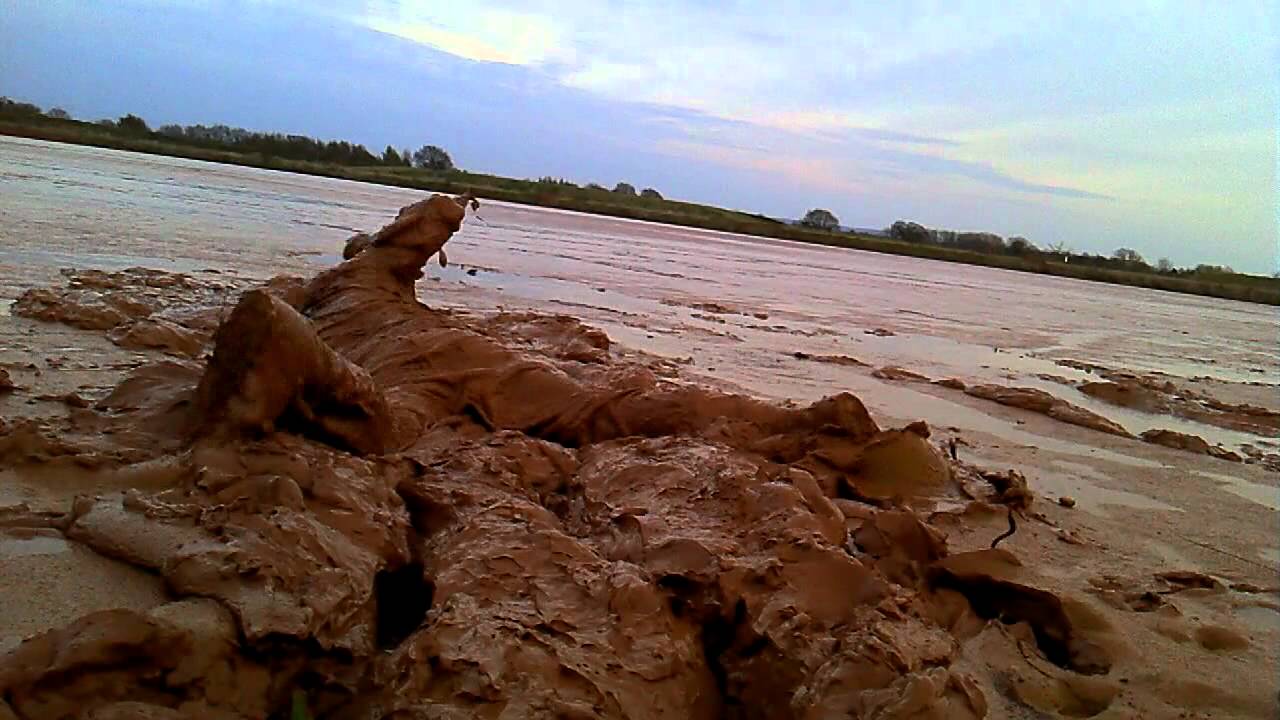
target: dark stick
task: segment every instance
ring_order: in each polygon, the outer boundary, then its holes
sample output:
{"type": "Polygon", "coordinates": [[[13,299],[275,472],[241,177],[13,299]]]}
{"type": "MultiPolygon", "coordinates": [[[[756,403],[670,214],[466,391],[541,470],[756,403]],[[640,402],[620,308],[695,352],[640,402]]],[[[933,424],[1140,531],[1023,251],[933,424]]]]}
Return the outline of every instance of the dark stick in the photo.
{"type": "Polygon", "coordinates": [[[1011,507],[1008,511],[1008,517],[1009,529],[1004,533],[995,538],[992,542],[990,548],[995,549],[1000,542],[1014,534],[1017,529],[1016,522],[1014,516],[1014,512],[1011,507]]]}

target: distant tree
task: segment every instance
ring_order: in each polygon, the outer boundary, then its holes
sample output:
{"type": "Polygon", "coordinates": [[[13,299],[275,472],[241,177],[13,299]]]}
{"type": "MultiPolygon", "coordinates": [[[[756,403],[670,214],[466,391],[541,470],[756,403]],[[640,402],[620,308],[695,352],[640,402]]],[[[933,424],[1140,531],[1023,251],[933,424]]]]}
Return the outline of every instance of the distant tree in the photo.
{"type": "Polygon", "coordinates": [[[835,230],[839,225],[839,221],[837,217],[827,209],[815,208],[808,211],[802,219],[800,224],[807,227],[824,230],[835,230]]]}
{"type": "Polygon", "coordinates": [[[412,154],[409,148],[403,148],[400,152],[400,156],[402,161],[405,166],[412,167],[412,154]]]}
{"type": "Polygon", "coordinates": [[[453,162],[447,152],[438,146],[430,145],[425,145],[415,152],[412,157],[414,166],[423,169],[438,171],[451,171],[455,169],[453,162]]]}
{"type": "Polygon", "coordinates": [[[634,186],[625,182],[618,182],[615,186],[612,192],[618,194],[628,196],[634,196],[637,194],[634,186]]]}
{"type": "Polygon", "coordinates": [[[577,185],[567,179],[549,176],[543,176],[536,181],[539,191],[548,194],[557,195],[569,189],[578,189],[577,185]]]}
{"type": "Polygon", "coordinates": [[[1161,272],[1165,273],[1170,272],[1174,269],[1173,265],[1168,258],[1159,258],[1157,265],[1157,269],[1161,272]]]}
{"type": "Polygon", "coordinates": [[[663,196],[656,190],[652,188],[645,188],[640,193],[640,197],[653,200],[663,200],[663,196]]]}
{"type": "Polygon", "coordinates": [[[116,127],[123,131],[135,134],[145,134],[150,132],[150,129],[145,121],[140,117],[132,114],[128,114],[118,119],[116,123],[116,127]]]}
{"type": "Polygon", "coordinates": [[[34,117],[42,114],[40,107],[33,104],[16,101],[7,97],[0,96],[0,115],[34,117]]]}
{"type": "Polygon", "coordinates": [[[1007,245],[1007,249],[1009,253],[1020,256],[1025,255],[1032,254],[1038,251],[1035,245],[1025,238],[1020,236],[1016,236],[1009,239],[1007,245]]]}
{"type": "Polygon", "coordinates": [[[44,114],[50,118],[64,120],[70,119],[69,113],[60,107],[53,107],[44,114]]]}
{"type": "Polygon", "coordinates": [[[383,165],[400,166],[405,164],[403,159],[397,150],[389,144],[384,151],[382,158],[383,165]]]}
{"type": "MultiPolygon", "coordinates": [[[[889,229],[890,237],[897,240],[916,243],[928,243],[936,237],[929,229],[917,223],[899,220],[892,224],[889,229]]],[[[950,233],[949,237],[954,239],[955,233],[950,233]]]]}
{"type": "Polygon", "coordinates": [[[95,122],[96,125],[107,128],[116,128],[116,121],[108,118],[103,118],[95,122]]]}
{"type": "Polygon", "coordinates": [[[182,126],[175,124],[168,124],[166,125],[162,125],[157,131],[158,133],[167,137],[176,138],[184,138],[185,134],[185,130],[182,126]]]}
{"type": "Polygon", "coordinates": [[[1126,264],[1145,265],[1146,263],[1143,257],[1135,250],[1128,248],[1119,248],[1111,255],[1114,259],[1126,264]]]}
{"type": "Polygon", "coordinates": [[[599,192],[607,192],[608,189],[597,183],[591,182],[584,187],[588,190],[599,192]]]}

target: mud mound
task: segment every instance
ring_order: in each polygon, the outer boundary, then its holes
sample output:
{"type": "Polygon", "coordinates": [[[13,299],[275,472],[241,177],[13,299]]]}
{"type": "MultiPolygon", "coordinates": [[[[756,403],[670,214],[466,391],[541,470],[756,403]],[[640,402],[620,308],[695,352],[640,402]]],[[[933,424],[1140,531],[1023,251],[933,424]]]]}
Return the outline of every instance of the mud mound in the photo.
{"type": "Polygon", "coordinates": [[[801,351],[795,351],[790,353],[792,357],[801,360],[854,367],[865,367],[869,364],[855,358],[845,355],[823,354],[812,354],[801,351]]]}
{"type": "Polygon", "coordinates": [[[1165,429],[1153,429],[1143,432],[1140,436],[1142,440],[1150,443],[1201,454],[1209,455],[1234,462],[1241,462],[1242,458],[1239,454],[1219,446],[1212,446],[1202,438],[1197,436],[1165,429]]]}
{"type": "Polygon", "coordinates": [[[895,366],[883,366],[873,371],[872,376],[880,379],[892,381],[915,382],[930,382],[931,379],[923,375],[910,370],[895,366]]]}
{"type": "Polygon", "coordinates": [[[1080,385],[1079,390],[1085,394],[1119,406],[1126,407],[1152,413],[1163,413],[1169,411],[1169,404],[1163,393],[1138,383],[1120,383],[1106,381],[1102,382],[1088,382],[1080,385]]]}
{"type": "Polygon", "coordinates": [[[1117,424],[1097,414],[1072,404],[1042,390],[1033,388],[1011,387],[988,385],[975,385],[965,388],[964,392],[972,396],[1046,415],[1060,421],[1116,435],[1131,437],[1130,433],[1117,424]]]}
{"type": "Polygon", "coordinates": [[[221,318],[217,309],[239,285],[201,280],[184,274],[141,268],[132,268],[117,272],[65,269],[60,272],[67,281],[66,287],[32,289],[23,293],[11,308],[14,315],[90,330],[103,330],[114,343],[126,349],[153,349],[184,357],[198,357],[221,318]],[[177,313],[169,310],[176,306],[184,308],[177,313]]]}
{"type": "Polygon", "coordinates": [[[1166,414],[1227,429],[1274,437],[1280,433],[1280,411],[1248,404],[1224,402],[1194,383],[1184,382],[1180,385],[1161,375],[1138,375],[1125,371],[1088,366],[1103,377],[1103,381],[1087,382],[1079,386],[1081,392],[1113,404],[1155,414],[1166,414]]]}
{"type": "Polygon", "coordinates": [[[11,466],[62,460],[70,472],[85,464],[136,486],[121,494],[79,498],[61,514],[12,510],[0,530],[53,535],[158,575],[176,601],[151,609],[96,612],[27,640],[0,660],[0,717],[280,717],[299,701],[317,718],[494,717],[975,718],[987,715],[990,680],[965,668],[963,643],[996,619],[1026,630],[1032,651],[1066,678],[1105,673],[1111,662],[1095,621],[1040,586],[1034,573],[1004,551],[951,554],[935,519],[973,505],[1022,513],[1031,499],[1024,479],[949,463],[930,443],[924,423],[883,431],[855,397],[841,393],[798,409],[670,381],[611,355],[607,336],[567,319],[523,314],[474,319],[427,309],[415,299],[414,282],[464,219],[460,202],[438,196],[406,208],[393,224],[361,240],[349,260],[309,281],[247,291],[220,323],[206,363],[168,362],[139,369],[105,399],[56,428],[14,424],[0,431],[0,448],[11,466]]]}

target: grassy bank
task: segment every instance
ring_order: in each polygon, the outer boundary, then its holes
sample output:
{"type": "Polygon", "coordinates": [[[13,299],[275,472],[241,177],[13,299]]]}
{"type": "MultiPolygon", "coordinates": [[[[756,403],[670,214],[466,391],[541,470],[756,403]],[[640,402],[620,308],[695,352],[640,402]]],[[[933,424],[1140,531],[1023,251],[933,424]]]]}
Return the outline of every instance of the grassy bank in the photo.
{"type": "Polygon", "coordinates": [[[0,134],[354,180],[393,186],[454,193],[470,191],[480,198],[772,238],[991,267],[1280,306],[1280,279],[1232,273],[1198,275],[1132,271],[1062,262],[1044,254],[1012,255],[980,252],[928,244],[910,243],[883,237],[818,230],[780,222],[766,217],[694,203],[630,196],[549,180],[523,180],[456,170],[445,173],[407,167],[347,165],[296,160],[173,141],[154,134],[130,135],[116,129],[79,121],[42,118],[37,121],[0,120],[0,134]]]}

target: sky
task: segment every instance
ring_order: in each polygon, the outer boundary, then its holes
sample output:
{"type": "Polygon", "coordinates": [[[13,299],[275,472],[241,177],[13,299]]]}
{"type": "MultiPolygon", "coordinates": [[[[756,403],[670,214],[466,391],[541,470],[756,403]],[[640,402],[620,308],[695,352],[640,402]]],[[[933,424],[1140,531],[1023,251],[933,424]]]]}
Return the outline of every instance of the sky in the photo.
{"type": "Polygon", "coordinates": [[[215,123],[362,142],[373,149],[437,144],[447,149],[461,168],[504,175],[654,187],[671,197],[796,219],[813,207],[829,208],[846,226],[882,228],[901,218],[940,228],[994,232],[1100,254],[1125,246],[1185,266],[1205,262],[1268,275],[1280,269],[1277,151],[1280,104],[1280,2],[930,2],[903,0],[891,3],[662,0],[643,2],[560,0],[343,0],[299,2],[272,0],[0,0],[0,94],[89,118],[139,114],[150,123],[215,123]]]}

